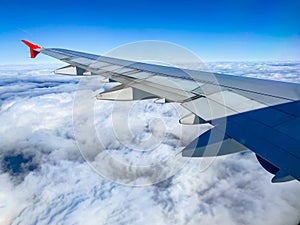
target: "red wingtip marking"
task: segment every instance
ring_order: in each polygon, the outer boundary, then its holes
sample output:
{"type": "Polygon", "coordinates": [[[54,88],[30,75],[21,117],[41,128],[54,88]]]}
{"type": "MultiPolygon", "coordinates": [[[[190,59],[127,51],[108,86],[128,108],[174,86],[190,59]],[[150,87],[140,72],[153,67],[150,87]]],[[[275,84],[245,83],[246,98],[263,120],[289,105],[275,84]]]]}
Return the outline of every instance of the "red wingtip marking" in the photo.
{"type": "Polygon", "coordinates": [[[27,45],[30,49],[30,56],[31,58],[35,58],[40,52],[40,51],[42,48],[42,47],[37,45],[25,40],[22,40],[23,43],[27,45]]]}

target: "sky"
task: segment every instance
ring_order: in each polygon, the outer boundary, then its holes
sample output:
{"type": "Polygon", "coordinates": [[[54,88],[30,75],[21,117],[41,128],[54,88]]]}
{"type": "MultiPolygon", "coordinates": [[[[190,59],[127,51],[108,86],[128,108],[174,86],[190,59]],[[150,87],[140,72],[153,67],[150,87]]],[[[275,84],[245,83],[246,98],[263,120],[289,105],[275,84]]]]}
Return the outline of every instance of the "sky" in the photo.
{"type": "Polygon", "coordinates": [[[41,63],[53,63],[57,61],[44,56],[39,57],[38,62],[29,59],[28,51],[19,40],[25,39],[46,47],[60,47],[99,54],[103,54],[116,47],[127,43],[144,40],[160,40],[172,42],[185,47],[196,53],[203,61],[229,61],[300,60],[300,22],[299,18],[300,4],[298,0],[240,0],[217,1],[213,0],[195,1],[164,1],[152,0],[137,1],[133,0],[125,1],[74,1],[70,0],[32,1],[3,0],[1,4],[0,27],[0,43],[1,49],[0,64],[41,63]]]}

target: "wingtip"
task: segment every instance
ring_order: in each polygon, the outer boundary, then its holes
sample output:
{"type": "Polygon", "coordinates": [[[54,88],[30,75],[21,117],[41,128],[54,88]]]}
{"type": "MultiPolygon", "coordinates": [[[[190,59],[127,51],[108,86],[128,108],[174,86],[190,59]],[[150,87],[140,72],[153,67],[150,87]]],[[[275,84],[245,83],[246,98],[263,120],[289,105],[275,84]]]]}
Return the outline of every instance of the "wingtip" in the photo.
{"type": "Polygon", "coordinates": [[[31,58],[35,58],[40,52],[40,51],[42,48],[41,46],[34,44],[26,40],[21,40],[24,44],[28,46],[30,50],[30,56],[31,58]]]}

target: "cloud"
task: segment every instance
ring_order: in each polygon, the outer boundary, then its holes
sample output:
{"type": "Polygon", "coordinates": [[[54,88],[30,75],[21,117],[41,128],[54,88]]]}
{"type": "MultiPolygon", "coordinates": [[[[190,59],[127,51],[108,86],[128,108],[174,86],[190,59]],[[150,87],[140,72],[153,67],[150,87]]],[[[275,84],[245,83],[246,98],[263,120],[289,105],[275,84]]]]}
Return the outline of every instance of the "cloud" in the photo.
{"type": "Polygon", "coordinates": [[[207,65],[213,71],[228,74],[243,76],[259,78],[263,79],[278,80],[287,82],[291,82],[300,83],[300,76],[299,72],[300,68],[300,62],[222,62],[212,62],[207,65]]]}
{"type": "MultiPolygon", "coordinates": [[[[73,127],[73,102],[79,78],[53,75],[50,72],[59,66],[34,66],[1,66],[0,71],[0,97],[1,101],[0,122],[0,158],[1,162],[0,175],[0,224],[217,224],[297,224],[300,219],[300,204],[297,197],[300,195],[299,182],[295,181],[281,184],[270,184],[271,176],[260,166],[251,152],[216,158],[208,168],[209,159],[191,159],[176,173],[168,179],[154,185],[139,187],[126,186],[98,175],[83,158],[77,147],[73,127]]],[[[182,137],[180,125],[174,125],[182,111],[178,111],[171,105],[158,105],[149,100],[138,103],[131,108],[133,116],[129,117],[132,135],[123,139],[129,141],[124,144],[116,137],[111,114],[113,110],[122,116],[122,103],[116,109],[114,103],[107,101],[96,101],[94,118],[97,137],[101,137],[102,143],[109,154],[126,163],[136,163],[141,165],[158,160],[164,161],[177,145],[182,145],[194,136],[185,131],[182,137]],[[151,129],[162,133],[161,144],[145,152],[133,151],[137,147],[151,136],[151,129]],[[165,124],[165,131],[158,130],[157,118],[165,124]]],[[[300,67],[298,63],[244,63],[218,63],[210,64],[213,70],[243,75],[298,82],[300,67]]],[[[86,89],[82,98],[87,101],[88,95],[93,96],[101,91],[111,87],[116,84],[99,84],[97,78],[91,77],[86,81],[86,89]]],[[[83,111],[77,115],[82,123],[87,121],[83,111]]],[[[89,139],[83,132],[82,141],[89,139]]],[[[94,158],[98,154],[96,145],[94,158]]]]}
{"type": "Polygon", "coordinates": [[[300,62],[295,62],[291,61],[285,62],[275,61],[277,62],[267,61],[265,62],[261,61],[257,62],[253,61],[254,62],[245,61],[247,62],[210,62],[205,65],[185,64],[178,64],[182,67],[189,69],[208,70],[214,72],[225,74],[251,77],[263,79],[277,80],[282,81],[289,82],[300,83],[300,77],[299,73],[300,67],[300,62]]]}

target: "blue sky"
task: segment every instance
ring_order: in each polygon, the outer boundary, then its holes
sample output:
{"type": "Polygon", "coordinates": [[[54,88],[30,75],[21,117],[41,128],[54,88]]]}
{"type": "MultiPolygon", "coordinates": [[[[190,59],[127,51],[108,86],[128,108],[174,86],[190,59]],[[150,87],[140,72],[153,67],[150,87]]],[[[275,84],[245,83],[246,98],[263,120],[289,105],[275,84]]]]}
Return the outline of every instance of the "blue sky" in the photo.
{"type": "MultiPolygon", "coordinates": [[[[205,61],[211,61],[220,60],[225,61],[248,60],[300,60],[300,21],[299,17],[300,1],[296,0],[245,0],[217,1],[213,0],[197,1],[159,1],[155,0],[149,1],[72,1],[68,0],[62,1],[53,0],[49,1],[27,1],[6,0],[1,1],[0,32],[1,49],[0,64],[8,64],[31,63],[26,47],[21,44],[20,39],[26,39],[46,47],[60,47],[101,54],[124,43],[145,40],[161,40],[173,42],[188,48],[197,54],[205,61]]],[[[45,56],[39,56],[38,62],[57,62],[45,56]]]]}

